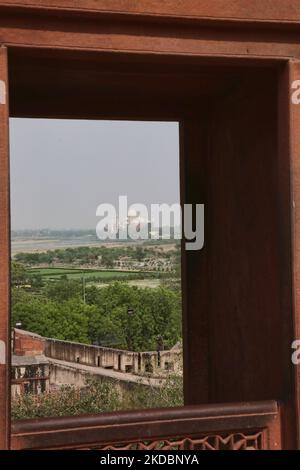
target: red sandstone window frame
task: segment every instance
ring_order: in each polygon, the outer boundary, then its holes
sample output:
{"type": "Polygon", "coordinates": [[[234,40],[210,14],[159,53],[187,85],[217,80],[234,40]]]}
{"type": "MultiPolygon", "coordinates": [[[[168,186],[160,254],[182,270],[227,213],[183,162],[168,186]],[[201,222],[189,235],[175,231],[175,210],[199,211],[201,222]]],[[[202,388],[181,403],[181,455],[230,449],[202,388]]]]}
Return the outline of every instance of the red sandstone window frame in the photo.
{"type": "MultiPolygon", "coordinates": [[[[0,134],[1,142],[0,152],[2,165],[0,169],[1,202],[0,209],[1,217],[6,223],[1,225],[1,231],[0,260],[6,269],[1,271],[1,296],[0,337],[7,338],[11,336],[10,315],[10,222],[9,160],[9,120],[10,116],[9,109],[9,59],[10,47],[2,47],[0,50],[0,80],[5,83],[5,102],[0,108],[0,134]]],[[[7,431],[1,435],[5,447],[9,446],[10,438],[10,433],[6,432],[10,429],[10,382],[11,346],[8,341],[5,351],[5,364],[0,364],[1,381],[0,386],[0,411],[3,410],[2,418],[3,422],[3,428],[7,431]]],[[[130,120],[156,120],[156,113],[151,110],[147,119],[148,113],[134,110],[133,114],[125,110],[125,114],[130,120]]],[[[158,120],[168,120],[177,121],[178,113],[171,110],[171,119],[168,113],[165,119],[158,118],[158,120]]],[[[183,179],[183,173],[182,158],[180,158],[180,185],[182,191],[183,179]]],[[[47,57],[48,49],[41,50],[39,51],[47,57]]],[[[38,116],[47,118],[47,112],[45,116],[38,111],[38,116]]],[[[39,421],[42,427],[45,419],[41,418],[39,421]]],[[[105,119],[102,115],[97,119],[105,119]]],[[[122,119],[124,116],[124,112],[121,111],[122,119]]],[[[121,413],[116,412],[112,415],[118,415],[121,413]]],[[[29,53],[32,48],[26,48],[29,53]]],[[[182,282],[184,285],[184,278],[182,274],[182,282]]],[[[108,120],[115,118],[108,116],[108,120]]],[[[67,49],[66,54],[71,53],[67,49]]],[[[79,116],[85,118],[85,114],[79,116]]],[[[182,144],[180,153],[182,155],[182,144]]],[[[10,50],[15,51],[15,47],[10,50]]],[[[22,53],[24,49],[18,51],[22,53]]],[[[96,119],[94,116],[90,119],[96,119]]],[[[181,130],[178,131],[182,134],[181,130]]]]}
{"type": "MultiPolygon", "coordinates": [[[[4,313],[9,311],[9,300],[10,294],[9,275],[10,255],[9,244],[10,246],[9,213],[9,151],[8,130],[9,126],[8,97],[8,85],[6,85],[6,98],[5,105],[0,108],[1,112],[0,117],[2,125],[0,127],[0,133],[2,137],[1,155],[5,157],[1,161],[0,177],[1,187],[1,217],[7,222],[1,225],[1,231],[0,260],[7,269],[1,271],[2,280],[1,303],[1,328],[2,337],[6,337],[10,336],[9,315],[4,313]]],[[[1,418],[5,424],[6,431],[10,430],[10,387],[9,368],[7,364],[10,364],[10,347],[6,349],[6,367],[1,367],[2,380],[2,384],[0,392],[0,402],[4,413],[1,418]]],[[[177,120],[180,124],[180,162],[181,176],[180,181],[182,200],[184,200],[185,182],[184,165],[183,161],[184,149],[184,120],[180,119],[180,114],[176,114],[178,111],[171,110],[173,120],[177,120]],[[177,115],[177,119],[173,118],[177,115]]],[[[2,75],[0,78],[8,84],[8,56],[9,48],[0,48],[0,60],[2,75]]],[[[185,269],[185,253],[183,249],[183,257],[182,262],[183,272],[182,276],[183,290],[183,316],[186,322],[187,308],[185,301],[186,282],[185,269]]],[[[4,438],[5,446],[9,446],[10,433],[6,432],[2,437],[4,438]]],[[[47,420],[41,418],[39,422],[42,430],[47,420]]],[[[73,418],[72,422],[80,421],[82,417],[78,416],[73,418]]],[[[150,119],[157,115],[155,111],[151,110],[150,119]]],[[[111,415],[122,417],[122,413],[115,412],[111,415]]],[[[187,334],[186,327],[184,327],[185,343],[187,340],[187,334]]],[[[143,112],[140,118],[147,116],[147,112],[143,112]]],[[[127,419],[130,421],[131,414],[126,413],[127,419]]],[[[91,415],[90,419],[96,419],[97,415],[91,415]]],[[[185,383],[187,383],[187,378],[185,375],[185,383]]],[[[136,111],[134,111],[135,117],[137,118],[136,111]]],[[[133,418],[136,414],[132,412],[133,418]]],[[[43,52],[47,53],[47,49],[43,52]]],[[[147,412],[144,416],[147,417],[147,412]]]]}
{"type": "MultiPolygon", "coordinates": [[[[183,160],[184,150],[184,119],[180,119],[180,112],[179,115],[176,109],[171,111],[174,120],[178,120],[180,127],[180,188],[182,204],[184,200],[185,182],[184,164],[183,160]]],[[[185,269],[185,258],[184,241],[183,239],[182,252],[182,264],[183,306],[183,314],[184,326],[186,323],[187,307],[185,301],[186,282],[185,269]]],[[[9,211],[9,183],[8,179],[9,171],[7,158],[6,163],[7,167],[1,173],[2,181],[7,184],[2,184],[2,190],[5,189],[6,205],[6,210],[9,211]]],[[[8,121],[9,117],[8,108],[8,99],[4,108],[5,115],[4,119],[7,120],[7,127],[1,131],[8,136],[8,121]]],[[[1,59],[3,63],[9,64],[8,56],[9,49],[2,48],[1,53],[1,59]]],[[[9,231],[9,221],[8,219],[6,226],[1,227],[3,231],[5,229],[6,242],[8,245],[10,236],[9,231]]],[[[7,299],[6,309],[9,309],[9,293],[10,289],[6,282],[6,295],[1,299],[7,299]]],[[[158,116],[158,119],[161,120],[161,113],[154,110],[150,112],[150,117],[154,117],[158,116]]],[[[6,259],[10,252],[6,249],[1,252],[2,259],[6,259]]],[[[134,111],[134,118],[136,119],[140,116],[140,112],[134,111]]],[[[7,359],[9,365],[10,363],[10,352],[8,348],[7,353],[7,359]]],[[[45,421],[42,417],[39,421],[42,429],[45,421]]],[[[187,343],[187,333],[186,328],[184,328],[185,334],[184,343],[187,343]]],[[[7,395],[6,410],[9,410],[9,399],[7,395]]],[[[1,152],[8,154],[8,145],[1,152]]],[[[73,419],[75,423],[77,418],[79,422],[82,417],[78,416],[73,419]]],[[[121,416],[123,413],[111,413],[116,416],[121,416]]],[[[143,111],[142,117],[147,117],[147,112],[143,111]]],[[[10,381],[8,378],[7,384],[10,389],[10,381]]],[[[6,328],[10,327],[8,321],[6,328]]],[[[7,280],[10,273],[7,272],[7,280]]],[[[7,416],[7,422],[9,422],[9,416],[7,416]]],[[[187,377],[185,375],[185,382],[187,381],[187,377]]],[[[123,113],[121,109],[121,113],[123,117],[123,113]]],[[[128,114],[128,110],[124,112],[128,114]]],[[[48,52],[45,49],[45,54],[48,52]]],[[[6,393],[9,394],[9,389],[6,393]]],[[[131,415],[134,416],[134,411],[131,415]]],[[[9,369],[8,367],[6,374],[9,369]]]]}
{"type": "MultiPolygon", "coordinates": [[[[283,160],[289,152],[294,156],[295,186],[295,191],[298,208],[299,203],[298,172],[295,156],[300,150],[300,146],[295,128],[300,122],[300,115],[295,109],[291,111],[289,104],[289,87],[292,79],[299,75],[299,62],[295,65],[291,59],[292,55],[279,41],[270,53],[262,56],[257,44],[252,45],[251,40],[247,44],[238,42],[224,46],[221,39],[224,30],[218,30],[219,38],[217,44],[212,45],[209,39],[207,43],[207,49],[199,52],[196,47],[188,51],[188,41],[185,50],[177,44],[176,40],[180,35],[180,27],[172,47],[162,40],[159,46],[153,41],[152,45],[153,49],[157,48],[155,53],[164,60],[168,57],[178,54],[178,60],[183,61],[193,55],[202,55],[204,60],[212,59],[230,63],[243,61],[264,64],[270,64],[275,62],[285,70],[281,76],[279,95],[280,104],[282,132],[280,136],[280,153],[283,160]],[[223,47],[221,53],[219,49],[220,43],[223,47]],[[250,49],[245,52],[246,46],[250,49]]],[[[8,92],[4,105],[0,105],[0,221],[0,263],[1,267],[0,276],[0,338],[6,345],[5,353],[0,361],[0,448],[10,448],[10,383],[9,378],[10,356],[9,293],[9,270],[10,248],[9,211],[9,158],[8,120],[9,116],[8,105],[8,92]]],[[[34,39],[30,38],[35,47],[43,48],[47,54],[55,54],[63,49],[75,52],[80,47],[102,51],[106,50],[106,54],[116,54],[118,47],[111,46],[109,38],[106,46],[99,46],[97,41],[85,45],[77,44],[76,48],[73,43],[74,39],[70,43],[67,34],[62,33],[61,38],[54,37],[47,41],[42,38],[40,44],[34,44],[34,39]]],[[[0,80],[5,82],[7,91],[8,79],[8,65],[7,52],[13,49],[12,45],[26,47],[26,38],[21,36],[17,41],[18,31],[6,36],[0,51],[0,80]]],[[[138,61],[142,59],[141,50],[136,54],[132,53],[133,42],[131,37],[126,35],[126,27],[124,22],[124,40],[121,49],[123,55],[132,56],[138,61]]],[[[171,19],[169,16],[163,20],[168,24],[190,22],[189,18],[182,19],[183,11],[178,11],[179,17],[171,19]]],[[[143,20],[156,22],[155,27],[160,28],[159,23],[163,17],[150,19],[148,14],[144,14],[143,20]]],[[[50,429],[45,421],[41,420],[41,434],[45,437],[46,431],[50,429]]],[[[297,426],[288,424],[290,430],[286,433],[290,435],[290,442],[294,441],[293,435],[297,426]]],[[[290,389],[289,393],[291,397],[289,403],[291,410],[294,405],[295,391],[290,389]]],[[[287,195],[282,195],[281,209],[288,207],[287,195]]],[[[182,137],[182,154],[185,150],[184,137],[186,130],[183,125],[181,129],[182,137]]],[[[300,321],[295,312],[294,318],[297,331],[299,336],[300,321]]],[[[282,171],[281,182],[282,186],[286,185],[287,177],[286,173],[282,171]]],[[[257,21],[250,15],[246,15],[250,26],[257,21]]],[[[282,264],[286,264],[285,273],[289,271],[289,261],[286,257],[282,264]]],[[[147,38],[144,43],[144,52],[146,56],[149,43],[147,38]]],[[[282,211],[282,215],[285,224],[289,224],[288,216],[282,211]]],[[[207,24],[207,19],[199,18],[198,14],[199,24],[207,24]]],[[[294,284],[300,283],[297,275],[289,274],[294,277],[294,284]]],[[[275,411],[274,405],[269,407],[268,411],[271,415],[275,411]]],[[[295,295],[299,311],[299,293],[296,291],[295,295]]],[[[295,222],[294,228],[299,234],[299,222],[295,222]]],[[[294,263],[295,269],[300,265],[297,257],[294,263]]],[[[191,387],[190,378],[186,377],[186,385],[191,387]]],[[[87,16],[92,17],[94,13],[86,11],[87,16]]],[[[287,230],[285,233],[287,245],[289,235],[287,230]]],[[[184,301],[184,309],[187,315],[187,308],[186,301],[184,301]]],[[[215,17],[222,17],[221,13],[215,12],[215,17]]],[[[183,179],[182,184],[183,192],[185,189],[185,182],[183,179]]],[[[196,410],[191,411],[192,416],[196,416],[196,410]]],[[[260,15],[263,22],[264,16],[260,10],[260,15]]],[[[219,25],[218,20],[214,26],[218,29],[219,25]]],[[[63,431],[62,443],[66,436],[63,431]]],[[[250,415],[256,412],[251,408],[250,415]]],[[[299,386],[295,378],[295,387],[299,386]]],[[[189,413],[183,408],[182,413],[189,413]]],[[[125,418],[130,422],[130,415],[125,418]]],[[[86,428],[91,428],[89,421],[86,428]]],[[[5,3],[13,5],[14,1],[5,3]]],[[[273,20],[275,12],[271,12],[273,20]]],[[[152,109],[152,117],[156,114],[152,109]]],[[[280,19],[275,15],[275,21],[280,19]]],[[[283,29],[288,25],[282,24],[283,29]]],[[[184,334],[187,335],[186,325],[184,334]]],[[[193,21],[197,21],[196,14],[193,21]]],[[[297,248],[297,241],[293,244],[297,248]]],[[[287,276],[287,284],[290,278],[287,276]]],[[[298,410],[300,408],[298,399],[298,410]]],[[[63,14],[67,16],[65,10],[63,14]]],[[[232,20],[227,18],[227,22],[232,20]]],[[[268,27],[273,27],[270,23],[268,27]]],[[[210,409],[210,413],[214,412],[210,409]]]]}

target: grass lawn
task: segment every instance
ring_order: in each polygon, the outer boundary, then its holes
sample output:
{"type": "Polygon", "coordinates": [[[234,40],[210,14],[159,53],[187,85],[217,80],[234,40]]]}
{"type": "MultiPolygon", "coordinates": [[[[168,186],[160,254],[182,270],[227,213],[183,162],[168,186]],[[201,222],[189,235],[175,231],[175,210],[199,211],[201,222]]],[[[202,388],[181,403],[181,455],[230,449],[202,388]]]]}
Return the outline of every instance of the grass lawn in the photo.
{"type": "Polygon", "coordinates": [[[90,278],[102,280],[106,280],[112,278],[119,278],[121,279],[131,274],[138,274],[131,271],[118,271],[108,270],[106,271],[89,269],[87,270],[83,270],[75,268],[74,269],[66,268],[31,268],[30,271],[32,274],[36,274],[40,275],[45,279],[59,279],[62,275],[66,275],[70,279],[80,279],[83,275],[86,280],[90,278]]]}

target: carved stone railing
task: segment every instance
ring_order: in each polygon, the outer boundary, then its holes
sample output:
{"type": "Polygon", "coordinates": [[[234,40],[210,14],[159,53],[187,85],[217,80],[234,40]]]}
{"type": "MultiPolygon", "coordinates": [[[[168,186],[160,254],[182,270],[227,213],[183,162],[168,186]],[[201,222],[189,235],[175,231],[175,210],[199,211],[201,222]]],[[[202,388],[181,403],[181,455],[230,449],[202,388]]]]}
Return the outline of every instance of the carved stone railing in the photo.
{"type": "Polygon", "coordinates": [[[197,406],[179,408],[159,409],[104,414],[29,420],[20,421],[13,423],[11,449],[93,449],[104,450],[108,449],[129,450],[252,450],[281,449],[279,413],[277,403],[273,401],[244,403],[197,406]]]}

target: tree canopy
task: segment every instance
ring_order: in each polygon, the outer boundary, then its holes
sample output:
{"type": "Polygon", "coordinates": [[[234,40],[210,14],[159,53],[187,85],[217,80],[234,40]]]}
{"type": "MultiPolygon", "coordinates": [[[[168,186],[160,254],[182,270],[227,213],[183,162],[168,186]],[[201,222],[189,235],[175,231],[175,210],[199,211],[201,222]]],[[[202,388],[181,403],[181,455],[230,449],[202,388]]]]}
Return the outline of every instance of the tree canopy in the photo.
{"type": "Polygon", "coordinates": [[[112,283],[106,287],[87,286],[85,290],[85,297],[83,299],[82,282],[60,278],[58,282],[48,283],[36,292],[28,292],[17,287],[12,289],[12,316],[13,324],[18,321],[22,323],[22,328],[49,337],[91,344],[97,344],[110,347],[139,351],[156,350],[161,336],[165,348],[171,348],[181,337],[181,303],[180,292],[163,287],[142,289],[119,282],[112,283]]]}

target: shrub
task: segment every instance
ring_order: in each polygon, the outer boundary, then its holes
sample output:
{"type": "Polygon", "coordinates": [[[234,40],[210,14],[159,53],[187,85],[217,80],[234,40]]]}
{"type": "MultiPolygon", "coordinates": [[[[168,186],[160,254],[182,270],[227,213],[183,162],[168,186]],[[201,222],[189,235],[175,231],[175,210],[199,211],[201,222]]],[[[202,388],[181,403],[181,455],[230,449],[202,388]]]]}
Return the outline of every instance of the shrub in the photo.
{"type": "Polygon", "coordinates": [[[29,419],[34,418],[77,415],[91,413],[100,413],[121,410],[164,407],[170,407],[183,405],[182,378],[171,374],[165,381],[162,387],[146,386],[138,383],[131,386],[127,392],[120,393],[113,382],[94,380],[96,379],[87,379],[85,387],[80,389],[73,386],[64,386],[57,390],[43,393],[39,395],[25,394],[12,399],[12,420],[29,419]]]}

